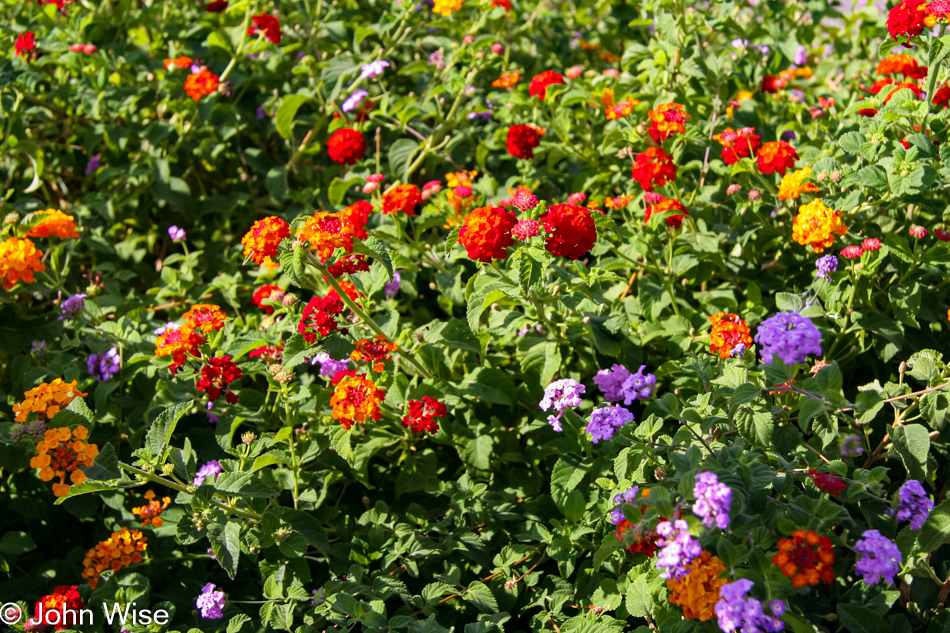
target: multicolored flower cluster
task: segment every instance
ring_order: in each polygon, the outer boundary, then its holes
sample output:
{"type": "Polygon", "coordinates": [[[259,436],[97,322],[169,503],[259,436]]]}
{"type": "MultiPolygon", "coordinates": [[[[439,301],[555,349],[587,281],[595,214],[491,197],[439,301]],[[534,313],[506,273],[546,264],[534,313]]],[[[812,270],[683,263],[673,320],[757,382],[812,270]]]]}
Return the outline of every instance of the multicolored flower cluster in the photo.
{"type": "Polygon", "coordinates": [[[157,528],[162,526],[164,522],[160,517],[160,514],[167,509],[171,501],[171,497],[163,497],[160,501],[156,499],[154,491],[149,490],[143,495],[148,504],[139,507],[131,508],[131,514],[138,516],[143,527],[151,526],[157,528]]]}
{"type": "Polygon", "coordinates": [[[819,198],[801,206],[793,222],[792,236],[795,241],[802,245],[811,246],[815,253],[820,253],[833,244],[835,235],[842,236],[847,235],[847,227],[842,223],[843,212],[833,210],[826,206],[819,198]]]}
{"type": "Polygon", "coordinates": [[[124,567],[141,562],[143,558],[142,554],[147,548],[147,538],[138,530],[130,530],[126,526],[114,532],[109,538],[101,541],[87,552],[83,561],[83,569],[82,577],[91,588],[95,589],[103,572],[110,569],[116,573],[124,567]]]}
{"type": "Polygon", "coordinates": [[[53,494],[57,497],[64,497],[69,494],[70,484],[66,483],[67,476],[72,485],[77,485],[86,481],[86,473],[79,469],[82,466],[91,467],[98,452],[98,445],[84,442],[88,437],[88,430],[82,425],[71,428],[63,427],[45,430],[44,439],[36,444],[36,454],[30,461],[30,467],[40,469],[38,476],[42,481],[49,481],[59,477],[59,482],[52,485],[53,494]]]}
{"type": "Polygon", "coordinates": [[[358,374],[345,377],[337,383],[336,388],[331,397],[330,403],[333,409],[332,417],[340,422],[344,429],[350,430],[354,423],[363,423],[368,419],[376,421],[382,418],[379,406],[386,394],[384,390],[377,388],[375,383],[363,374],[358,374]]]}
{"type": "Polygon", "coordinates": [[[751,332],[747,322],[742,319],[738,314],[718,312],[714,315],[707,317],[713,324],[710,334],[710,352],[718,355],[724,359],[741,354],[753,344],[751,332]]]}
{"type": "Polygon", "coordinates": [[[350,358],[355,361],[359,361],[371,363],[373,372],[382,372],[384,368],[384,361],[391,360],[391,354],[400,348],[397,344],[387,339],[385,335],[380,334],[369,340],[364,338],[356,342],[356,349],[351,352],[350,358]]]}
{"type": "Polygon", "coordinates": [[[813,586],[821,582],[831,584],[834,580],[834,555],[831,540],[812,531],[799,529],[793,532],[792,537],[779,540],[778,545],[779,552],[773,556],[773,562],[792,583],[794,587],[813,586]]]}
{"type": "Polygon", "coordinates": [[[500,260],[506,257],[506,249],[514,244],[512,231],[517,224],[517,220],[514,213],[495,206],[475,208],[466,218],[459,230],[458,237],[459,243],[463,245],[469,258],[485,263],[489,263],[494,260],[500,260]]]}

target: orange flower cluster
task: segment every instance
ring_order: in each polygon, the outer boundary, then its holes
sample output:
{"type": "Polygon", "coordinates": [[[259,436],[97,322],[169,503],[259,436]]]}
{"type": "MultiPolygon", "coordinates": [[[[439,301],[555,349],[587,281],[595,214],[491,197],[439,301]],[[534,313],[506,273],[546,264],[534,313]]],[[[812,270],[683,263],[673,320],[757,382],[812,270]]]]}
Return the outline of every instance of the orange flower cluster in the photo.
{"type": "Polygon", "coordinates": [[[415,207],[422,202],[422,198],[421,193],[415,185],[407,184],[401,184],[387,191],[382,197],[383,208],[382,210],[383,214],[397,213],[401,212],[409,215],[413,215],[415,211],[415,207]]]}
{"type": "Polygon", "coordinates": [[[795,149],[788,143],[783,141],[765,143],[758,152],[757,159],[757,164],[759,169],[762,174],[770,174],[774,172],[784,175],[787,170],[793,168],[799,157],[795,149]]]}
{"type": "Polygon", "coordinates": [[[778,195],[779,200],[796,199],[800,197],[802,193],[816,193],[820,189],[814,184],[805,182],[811,173],[811,169],[807,167],[806,168],[785,174],[779,186],[778,195]]]}
{"type": "Polygon", "coordinates": [[[895,74],[901,74],[910,79],[922,79],[926,77],[928,73],[928,68],[924,66],[920,66],[914,58],[908,55],[898,54],[893,54],[882,60],[878,64],[876,70],[877,74],[885,76],[895,74]]]}
{"type": "Polygon", "coordinates": [[[228,318],[218,305],[211,304],[194,304],[182,317],[186,324],[192,328],[207,333],[220,330],[224,327],[224,323],[228,318]]]}
{"type": "Polygon", "coordinates": [[[699,558],[686,567],[690,572],[681,580],[667,579],[667,587],[670,591],[669,598],[670,603],[681,606],[686,620],[697,619],[704,622],[712,619],[715,615],[714,607],[720,598],[720,588],[727,583],[727,579],[719,578],[720,574],[725,571],[725,566],[722,560],[707,551],[703,551],[699,558]]]}
{"type": "Polygon", "coordinates": [[[196,73],[192,74],[187,77],[184,83],[184,90],[194,101],[198,101],[204,96],[210,95],[217,91],[219,84],[219,78],[207,69],[203,69],[196,73]]]}
{"type": "Polygon", "coordinates": [[[713,136],[712,138],[720,143],[723,147],[721,154],[722,161],[731,166],[743,158],[755,155],[758,150],[762,147],[761,138],[754,134],[754,128],[750,127],[741,128],[737,131],[728,126],[722,133],[713,136]]]}
{"type": "Polygon", "coordinates": [[[831,584],[835,579],[833,547],[829,538],[820,536],[812,530],[799,530],[793,531],[793,539],[781,539],[778,543],[779,552],[773,556],[773,562],[785,576],[791,579],[794,587],[813,586],[822,582],[831,584]]]}
{"type": "Polygon", "coordinates": [[[60,377],[49,383],[44,383],[24,393],[24,401],[13,406],[16,422],[26,422],[30,413],[35,413],[38,420],[51,419],[62,409],[69,405],[76,397],[88,395],[79,391],[76,379],[70,383],[64,382],[60,377]]]}
{"type": "Polygon", "coordinates": [[[496,80],[492,82],[492,86],[502,88],[509,88],[517,84],[520,78],[520,73],[516,71],[509,73],[504,73],[496,80]]]}
{"type": "Polygon", "coordinates": [[[679,199],[669,199],[657,194],[647,194],[659,197],[658,201],[647,206],[646,210],[644,223],[648,223],[654,214],[667,214],[665,218],[665,222],[667,226],[677,229],[681,228],[682,223],[684,216],[689,215],[688,211],[679,199]]]}
{"type": "Polygon", "coordinates": [[[821,199],[817,199],[809,203],[801,206],[793,222],[793,239],[801,245],[812,246],[814,253],[820,253],[833,245],[835,235],[842,236],[847,235],[847,228],[841,221],[843,213],[839,211],[834,211],[822,203],[821,199]]]}
{"type": "Polygon", "coordinates": [[[329,403],[333,406],[332,417],[339,420],[344,429],[350,430],[354,423],[364,423],[367,419],[378,420],[382,417],[379,405],[387,393],[383,390],[377,388],[374,382],[363,374],[359,374],[345,377],[338,383],[329,403]]]}
{"type": "Polygon", "coordinates": [[[640,104],[639,100],[632,98],[627,98],[623,101],[607,106],[606,115],[606,120],[614,120],[623,118],[631,114],[635,108],[640,104]]]}
{"type": "Polygon", "coordinates": [[[149,503],[140,507],[132,508],[131,514],[138,516],[143,527],[152,526],[156,528],[161,527],[164,522],[159,516],[169,505],[171,501],[170,497],[163,497],[161,501],[155,500],[155,493],[152,491],[147,491],[143,496],[149,503]]]}
{"type": "Polygon", "coordinates": [[[74,217],[56,209],[46,209],[48,210],[36,212],[36,215],[41,216],[41,220],[28,231],[25,235],[27,237],[53,237],[65,239],[79,237],[76,228],[74,217]]]}
{"type": "Polygon", "coordinates": [[[691,116],[685,113],[683,104],[675,103],[660,104],[655,110],[649,111],[648,115],[651,121],[648,133],[658,145],[677,134],[682,134],[686,132],[685,123],[691,116]]]}
{"type": "Polygon", "coordinates": [[[272,273],[279,265],[272,259],[278,255],[278,247],[282,240],[290,237],[290,231],[289,224],[284,220],[275,216],[270,216],[260,220],[256,221],[242,239],[245,258],[251,258],[255,263],[263,265],[272,273]]]}
{"type": "Polygon", "coordinates": [[[15,237],[11,237],[0,244],[0,279],[5,290],[11,290],[20,280],[27,284],[35,281],[34,273],[45,271],[45,265],[41,260],[42,253],[38,250],[30,239],[23,239],[15,237]]]}
{"type": "Polygon", "coordinates": [[[37,455],[30,460],[30,467],[41,469],[37,476],[43,481],[51,481],[58,476],[59,482],[52,485],[53,494],[57,497],[64,497],[68,495],[70,487],[66,482],[67,475],[72,485],[84,483],[86,476],[79,466],[92,467],[99,448],[94,444],[88,444],[83,441],[88,437],[88,431],[83,425],[72,428],[62,427],[46,430],[44,437],[36,446],[37,455]]]}
{"type": "Polygon", "coordinates": [[[192,58],[184,56],[172,59],[166,58],[164,61],[163,68],[167,69],[171,66],[183,70],[189,68],[193,63],[192,58]]]}
{"type": "Polygon", "coordinates": [[[438,13],[444,17],[450,16],[453,12],[458,11],[462,8],[463,0],[435,0],[432,10],[433,13],[438,13]]]}
{"type": "Polygon", "coordinates": [[[876,95],[881,93],[886,87],[889,91],[882,102],[886,104],[900,89],[910,89],[914,94],[917,99],[922,99],[924,95],[924,90],[917,82],[898,82],[889,76],[874,82],[868,92],[876,95]]]}
{"type": "Polygon", "coordinates": [[[707,317],[713,325],[710,337],[710,352],[718,355],[722,358],[729,358],[731,351],[741,344],[747,349],[752,346],[753,340],[749,326],[739,315],[719,311],[715,315],[707,317]]]}
{"type": "Polygon", "coordinates": [[[397,351],[399,347],[396,343],[390,341],[383,335],[376,335],[374,339],[368,340],[364,338],[360,339],[356,344],[356,349],[351,352],[350,358],[355,361],[364,361],[368,363],[372,363],[372,370],[376,372],[382,372],[384,368],[384,361],[392,359],[391,353],[397,351]]]}
{"type": "Polygon", "coordinates": [[[459,243],[465,247],[467,255],[471,259],[485,263],[489,263],[494,259],[502,260],[506,257],[505,249],[513,244],[512,230],[517,223],[515,214],[500,207],[489,206],[477,208],[467,215],[458,233],[459,243]]]}
{"type": "Polygon", "coordinates": [[[189,325],[185,325],[179,328],[172,328],[160,335],[156,342],[155,355],[160,357],[165,356],[171,356],[173,360],[170,370],[174,373],[187,361],[189,355],[196,358],[201,358],[200,346],[204,343],[204,338],[189,325]]]}
{"type": "Polygon", "coordinates": [[[342,221],[339,213],[317,212],[307,220],[304,226],[297,231],[297,237],[308,242],[311,248],[323,262],[332,255],[337,248],[343,248],[347,253],[352,252],[353,248],[352,236],[349,232],[349,226],[342,221]]]}
{"type": "Polygon", "coordinates": [[[83,561],[84,570],[82,576],[90,587],[95,589],[102,573],[110,569],[117,572],[124,567],[141,562],[143,558],[141,553],[147,549],[147,538],[138,530],[132,530],[125,527],[114,532],[108,539],[101,541],[87,552],[83,561]]]}
{"type": "Polygon", "coordinates": [[[632,172],[633,179],[637,181],[645,191],[652,192],[654,186],[664,186],[666,182],[675,180],[677,168],[671,156],[659,148],[651,147],[637,155],[635,161],[632,172]]]}

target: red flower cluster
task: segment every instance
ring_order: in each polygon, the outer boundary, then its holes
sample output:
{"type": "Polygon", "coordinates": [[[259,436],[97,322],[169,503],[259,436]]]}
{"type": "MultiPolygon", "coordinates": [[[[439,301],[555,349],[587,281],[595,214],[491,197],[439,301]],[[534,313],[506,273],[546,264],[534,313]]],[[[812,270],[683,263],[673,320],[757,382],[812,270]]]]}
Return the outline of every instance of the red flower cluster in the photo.
{"type": "Polygon", "coordinates": [[[445,404],[429,396],[423,396],[422,400],[411,399],[407,404],[407,415],[402,417],[402,423],[405,428],[409,428],[416,433],[421,433],[425,431],[431,434],[437,433],[439,429],[438,423],[435,418],[445,417],[447,410],[445,404]]]}
{"type": "Polygon", "coordinates": [[[648,115],[651,121],[648,133],[657,144],[661,144],[666,140],[677,134],[683,134],[686,130],[685,125],[686,119],[692,118],[684,110],[684,105],[676,103],[661,104],[654,110],[649,111],[648,115]]]}
{"type": "Polygon", "coordinates": [[[647,205],[644,224],[649,222],[653,214],[662,214],[660,213],[672,214],[666,216],[665,221],[667,226],[678,229],[681,227],[684,216],[689,214],[687,210],[678,199],[669,199],[659,195],[660,200],[653,204],[647,205]]]}
{"type": "Polygon", "coordinates": [[[893,96],[901,89],[907,88],[913,91],[917,99],[923,98],[924,93],[923,88],[915,82],[896,82],[893,78],[888,77],[875,81],[869,90],[873,94],[878,94],[886,87],[892,86],[884,99],[883,103],[888,103],[893,96]]]}
{"type": "Polygon", "coordinates": [[[28,31],[19,35],[15,43],[15,54],[28,62],[36,58],[39,54],[35,51],[36,43],[35,36],[32,31],[28,31]]]}
{"type": "Polygon", "coordinates": [[[331,137],[327,140],[327,149],[329,157],[334,161],[342,165],[353,165],[365,156],[366,144],[362,134],[356,130],[351,128],[342,128],[335,131],[331,137]]]}
{"type": "Polygon", "coordinates": [[[347,228],[346,232],[356,238],[364,241],[368,236],[365,228],[369,215],[373,209],[371,204],[365,200],[361,200],[345,208],[339,215],[341,220],[347,228]]]}
{"type": "Polygon", "coordinates": [[[333,264],[327,267],[329,273],[336,278],[346,274],[351,274],[362,271],[367,271],[371,268],[364,255],[360,254],[346,255],[340,258],[333,264]]]}
{"type": "Polygon", "coordinates": [[[252,18],[253,25],[248,27],[248,35],[254,35],[261,31],[267,39],[275,44],[279,44],[282,36],[278,18],[268,14],[262,14],[252,18]]]}
{"type": "Polygon", "coordinates": [[[914,79],[918,80],[926,77],[929,69],[925,66],[920,66],[914,58],[908,55],[894,54],[880,61],[877,66],[876,71],[879,75],[901,74],[910,79],[914,79]]]}
{"type": "Polygon", "coordinates": [[[921,34],[925,25],[924,20],[928,14],[919,7],[925,4],[925,0],[903,0],[890,10],[886,23],[888,32],[892,38],[907,48],[911,48],[910,38],[921,34]],[[898,38],[904,38],[903,42],[898,38]]]}
{"type": "Polygon", "coordinates": [[[53,626],[54,630],[76,629],[80,621],[80,611],[86,607],[82,600],[77,586],[56,586],[52,594],[44,596],[36,602],[34,616],[31,621],[35,623],[42,609],[43,618],[40,624],[44,626],[53,626]],[[52,620],[49,616],[56,613],[52,620]]]}
{"type": "Polygon", "coordinates": [[[950,107],[950,85],[946,81],[943,86],[936,90],[932,100],[935,105],[942,106],[945,108],[950,107]]]}
{"type": "Polygon", "coordinates": [[[533,159],[534,155],[532,150],[540,144],[540,137],[544,135],[544,129],[537,126],[529,124],[517,124],[509,127],[506,142],[508,152],[516,158],[523,159],[533,159]]]}
{"type": "Polygon", "coordinates": [[[529,96],[533,96],[537,95],[539,99],[543,101],[546,95],[546,88],[550,85],[565,84],[563,76],[551,69],[533,77],[529,87],[529,96]]]}
{"type": "Polygon", "coordinates": [[[252,298],[253,303],[259,308],[263,308],[266,314],[272,314],[274,311],[274,307],[269,304],[264,304],[263,301],[269,299],[274,292],[280,293],[283,290],[278,286],[269,284],[260,287],[253,293],[252,298]]]}
{"type": "Polygon", "coordinates": [[[338,317],[343,313],[345,306],[335,290],[331,290],[325,297],[313,297],[304,308],[297,328],[299,332],[308,343],[315,343],[318,336],[324,337],[337,330],[344,332],[347,330],[339,328],[338,317]]]}
{"type": "Polygon", "coordinates": [[[795,164],[799,157],[795,149],[788,143],[784,141],[778,141],[776,142],[769,142],[763,145],[757,156],[757,164],[759,169],[762,174],[770,174],[774,172],[784,175],[787,169],[794,168],[795,164]]]}
{"type": "Polygon", "coordinates": [[[227,8],[229,4],[229,0],[213,0],[205,5],[206,12],[214,13],[218,13],[222,12],[227,8]]]}
{"type": "Polygon", "coordinates": [[[637,155],[635,161],[632,172],[633,179],[638,182],[645,191],[653,191],[653,186],[664,186],[666,182],[675,180],[677,168],[673,161],[671,156],[659,148],[650,147],[645,151],[637,155]]]}
{"type": "Polygon", "coordinates": [[[382,372],[385,366],[384,361],[391,360],[391,354],[398,350],[398,345],[388,340],[385,335],[377,335],[372,339],[360,339],[356,344],[356,349],[351,352],[350,358],[355,361],[362,361],[372,364],[372,370],[376,372],[382,372]]]}
{"type": "Polygon", "coordinates": [[[559,204],[549,207],[546,213],[539,219],[549,234],[546,243],[546,250],[554,255],[567,257],[573,260],[579,259],[593,247],[597,238],[596,226],[589,210],[580,206],[568,204],[559,204]]]}
{"type": "Polygon", "coordinates": [[[397,213],[401,212],[410,215],[414,215],[415,209],[422,201],[422,196],[420,191],[415,185],[407,184],[401,184],[386,192],[382,197],[383,208],[382,209],[383,214],[397,213]]]}
{"type": "Polygon", "coordinates": [[[237,404],[239,395],[230,390],[229,384],[242,377],[242,371],[231,359],[230,355],[209,358],[207,363],[202,367],[199,380],[197,382],[197,389],[206,393],[211,401],[217,401],[224,391],[226,401],[230,404],[237,404]]]}
{"type": "Polygon", "coordinates": [[[489,263],[494,259],[503,259],[507,256],[505,249],[513,244],[512,230],[517,223],[515,214],[500,207],[489,206],[474,209],[465,219],[459,230],[459,243],[465,247],[469,258],[485,263],[489,263]]]}
{"type": "Polygon", "coordinates": [[[278,345],[267,345],[251,351],[248,355],[251,358],[259,358],[269,365],[275,363],[280,362],[283,351],[282,346],[278,345]]]}
{"type": "Polygon", "coordinates": [[[808,473],[812,478],[818,489],[831,495],[836,496],[846,489],[847,485],[840,479],[836,477],[815,471],[814,469],[809,469],[808,473]]]}
{"type": "Polygon", "coordinates": [[[721,153],[722,160],[728,165],[732,165],[743,158],[755,155],[762,146],[761,138],[754,134],[754,128],[750,127],[741,128],[737,131],[727,126],[723,132],[712,137],[724,146],[721,153]]]}
{"type": "MultiPolygon", "coordinates": [[[[653,558],[656,554],[659,548],[657,542],[660,538],[659,534],[654,530],[645,530],[641,531],[635,531],[637,540],[626,549],[632,553],[640,553],[644,555],[648,558],[653,558]]],[[[628,521],[624,519],[617,524],[616,537],[623,542],[623,534],[629,530],[634,530],[634,526],[628,521]]],[[[660,523],[666,520],[660,519],[660,523]]]]}

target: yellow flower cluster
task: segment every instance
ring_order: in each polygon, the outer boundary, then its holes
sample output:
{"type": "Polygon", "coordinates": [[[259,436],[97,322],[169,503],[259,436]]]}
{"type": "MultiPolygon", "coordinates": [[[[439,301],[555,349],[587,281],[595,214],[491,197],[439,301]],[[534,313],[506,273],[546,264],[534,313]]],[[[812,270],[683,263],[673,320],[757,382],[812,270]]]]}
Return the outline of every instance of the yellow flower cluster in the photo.
{"type": "Polygon", "coordinates": [[[88,395],[79,391],[75,380],[70,383],[64,382],[60,377],[49,383],[44,383],[24,393],[24,401],[13,406],[16,422],[26,422],[30,413],[36,413],[39,420],[50,419],[63,408],[67,406],[78,396],[88,395]]]}
{"type": "Polygon", "coordinates": [[[682,606],[685,620],[697,619],[701,621],[707,621],[715,616],[714,606],[720,599],[720,589],[728,580],[718,578],[725,569],[725,564],[717,557],[712,555],[707,551],[703,551],[700,557],[686,568],[690,570],[688,575],[681,580],[667,579],[667,586],[670,592],[669,601],[673,604],[682,606]]]}
{"type": "Polygon", "coordinates": [[[444,17],[448,17],[455,11],[460,11],[464,0],[434,0],[434,5],[432,10],[434,13],[438,13],[444,17]]]}
{"type": "Polygon", "coordinates": [[[796,199],[806,192],[813,193],[820,191],[818,187],[811,183],[805,182],[811,173],[811,169],[807,167],[801,170],[786,173],[779,186],[778,196],[779,200],[796,199]]]}
{"type": "Polygon", "coordinates": [[[812,246],[814,253],[820,253],[833,245],[835,235],[842,236],[847,234],[847,228],[842,222],[843,213],[834,211],[822,203],[819,198],[811,202],[801,206],[798,213],[793,222],[793,239],[801,245],[812,246]]]}
{"type": "Polygon", "coordinates": [[[38,476],[43,481],[51,481],[55,477],[59,477],[59,483],[53,483],[53,492],[56,497],[66,497],[71,486],[65,482],[67,475],[74,486],[85,482],[86,474],[78,467],[83,466],[89,467],[93,465],[95,456],[99,453],[96,444],[88,444],[83,441],[88,437],[88,430],[81,425],[74,428],[61,427],[47,430],[42,440],[36,446],[37,455],[31,459],[30,467],[40,469],[38,476]]]}
{"type": "Polygon", "coordinates": [[[30,239],[11,237],[0,244],[0,279],[5,290],[10,290],[20,281],[27,283],[34,283],[34,273],[45,271],[45,265],[41,260],[42,252],[38,250],[30,239]]]}
{"type": "Polygon", "coordinates": [[[96,588],[101,574],[105,571],[110,569],[117,572],[123,567],[140,562],[143,558],[141,552],[145,551],[147,546],[147,540],[139,530],[130,530],[124,526],[121,530],[113,532],[109,538],[100,542],[88,551],[83,562],[84,570],[82,576],[90,587],[96,588]]]}

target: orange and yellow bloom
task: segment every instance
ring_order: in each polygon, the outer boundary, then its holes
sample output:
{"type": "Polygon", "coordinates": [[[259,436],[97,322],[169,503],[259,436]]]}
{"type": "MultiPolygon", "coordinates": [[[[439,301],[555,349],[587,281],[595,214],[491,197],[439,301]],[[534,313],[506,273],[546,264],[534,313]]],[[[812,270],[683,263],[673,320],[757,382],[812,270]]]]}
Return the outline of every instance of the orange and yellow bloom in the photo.
{"type": "Polygon", "coordinates": [[[41,469],[37,476],[43,481],[50,481],[58,477],[60,482],[54,482],[52,487],[55,497],[64,497],[68,495],[70,486],[66,481],[67,477],[73,486],[85,482],[86,476],[79,466],[91,467],[98,452],[97,445],[83,442],[88,438],[88,431],[83,425],[72,428],[62,427],[47,430],[43,439],[36,446],[37,455],[30,460],[30,467],[41,469]]]}
{"type": "Polygon", "coordinates": [[[142,527],[152,526],[156,528],[161,527],[164,522],[159,515],[168,507],[171,502],[170,497],[164,497],[159,501],[155,499],[156,494],[152,491],[148,491],[143,495],[148,503],[140,507],[132,508],[131,513],[139,517],[142,527]]]}
{"type": "Polygon", "coordinates": [[[806,182],[811,173],[811,169],[807,166],[806,168],[785,174],[779,186],[778,195],[779,200],[796,199],[800,197],[802,193],[815,193],[820,190],[816,185],[806,182]]]}
{"type": "Polygon", "coordinates": [[[713,325],[710,335],[710,352],[718,355],[722,358],[729,358],[738,345],[742,344],[744,350],[752,346],[753,340],[749,326],[739,315],[730,313],[718,312],[714,315],[707,317],[713,325]]]}
{"type": "Polygon", "coordinates": [[[719,577],[725,570],[725,566],[722,560],[707,551],[703,551],[699,558],[686,567],[690,572],[681,580],[667,579],[667,587],[670,592],[669,597],[670,603],[681,606],[685,620],[697,619],[704,622],[712,619],[715,615],[715,606],[720,598],[720,588],[727,583],[727,579],[719,577]]]}
{"type": "Polygon", "coordinates": [[[75,219],[73,215],[68,215],[61,211],[56,209],[46,209],[48,210],[35,212],[41,218],[39,222],[32,227],[25,235],[27,237],[53,237],[65,239],[79,237],[76,228],[75,219]]]}
{"type": "Polygon", "coordinates": [[[43,383],[37,387],[25,392],[23,401],[13,406],[16,422],[26,422],[29,414],[35,413],[38,420],[51,419],[62,409],[69,405],[77,397],[88,395],[79,391],[76,379],[70,383],[64,382],[60,377],[49,383],[43,383]]]}
{"type": "Polygon", "coordinates": [[[340,422],[344,429],[350,430],[354,423],[364,423],[367,419],[378,420],[382,417],[379,406],[386,394],[384,390],[377,388],[375,383],[363,374],[359,374],[344,377],[337,385],[330,402],[333,409],[332,417],[340,422]]]}
{"type": "Polygon", "coordinates": [[[779,552],[773,556],[773,562],[785,576],[791,579],[794,587],[813,586],[822,582],[831,584],[835,579],[833,547],[829,538],[823,537],[812,531],[799,529],[792,533],[793,538],[781,539],[778,543],[779,552]]]}
{"type": "Polygon", "coordinates": [[[147,538],[138,530],[131,530],[124,527],[120,530],[116,531],[107,539],[101,541],[87,552],[83,561],[84,570],[82,576],[90,587],[96,588],[101,574],[108,569],[117,572],[124,567],[141,562],[143,558],[142,553],[147,549],[147,538]]]}
{"type": "Polygon", "coordinates": [[[291,236],[289,224],[284,220],[275,216],[270,216],[260,220],[256,221],[248,232],[241,240],[244,247],[244,257],[249,258],[258,264],[265,266],[271,273],[280,265],[273,260],[278,254],[278,248],[282,240],[291,236]]]}
{"type": "Polygon", "coordinates": [[[815,253],[820,253],[833,245],[835,235],[842,236],[847,235],[847,228],[842,222],[843,213],[839,211],[834,211],[822,203],[821,199],[817,199],[811,202],[801,206],[793,222],[793,239],[800,244],[806,246],[811,246],[815,253]]]}
{"type": "Polygon", "coordinates": [[[41,260],[42,252],[38,250],[30,239],[11,237],[0,244],[0,279],[5,290],[12,290],[20,280],[26,284],[35,282],[34,274],[45,270],[45,265],[41,260]]]}
{"type": "Polygon", "coordinates": [[[376,372],[382,372],[384,368],[384,361],[392,359],[391,353],[397,351],[399,347],[396,343],[390,341],[383,335],[378,335],[371,339],[360,339],[356,344],[356,349],[351,352],[350,358],[355,361],[363,361],[368,363],[372,363],[372,370],[376,372]]]}

